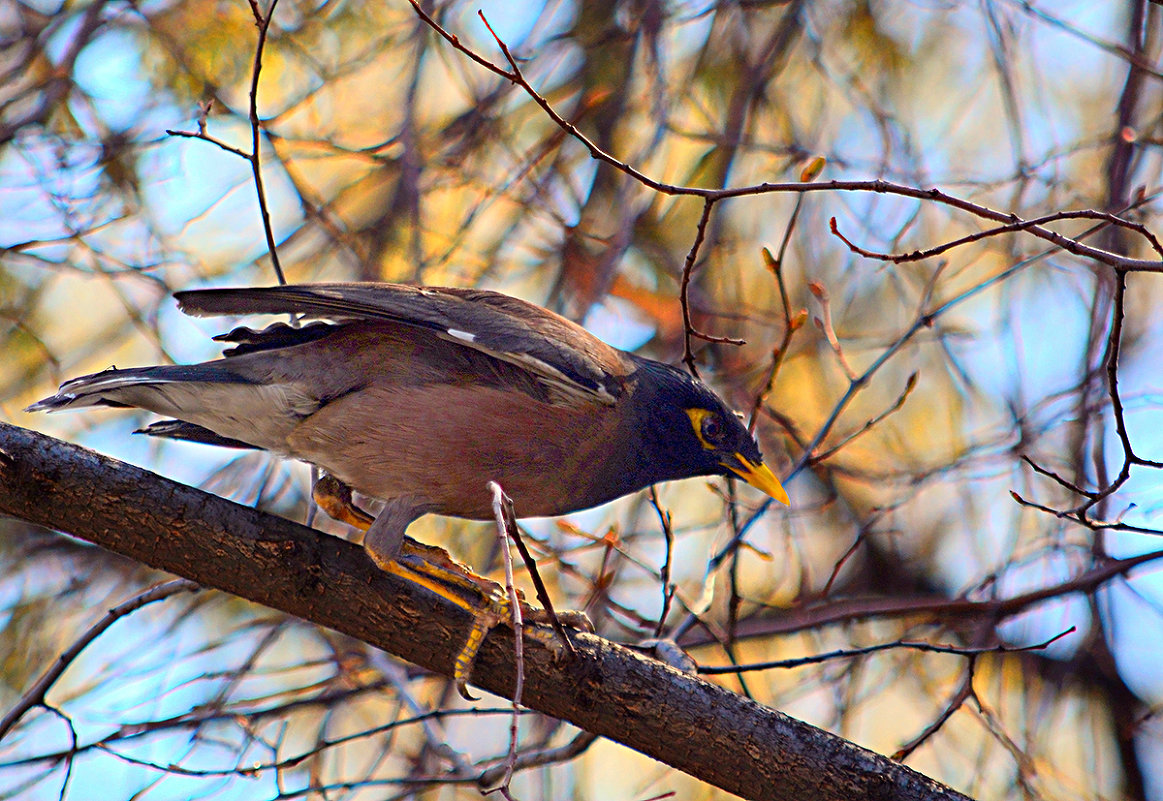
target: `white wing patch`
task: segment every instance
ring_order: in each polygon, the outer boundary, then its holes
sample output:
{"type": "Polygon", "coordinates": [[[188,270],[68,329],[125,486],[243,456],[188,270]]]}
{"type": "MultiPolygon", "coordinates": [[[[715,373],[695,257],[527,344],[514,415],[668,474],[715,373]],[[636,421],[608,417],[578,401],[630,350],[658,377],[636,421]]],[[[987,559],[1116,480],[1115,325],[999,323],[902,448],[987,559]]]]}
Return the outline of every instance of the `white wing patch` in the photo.
{"type": "Polygon", "coordinates": [[[596,401],[604,405],[616,405],[617,399],[601,381],[595,380],[593,386],[582,383],[545,361],[529,354],[491,348],[479,342],[474,334],[454,329],[447,329],[438,335],[447,340],[452,340],[492,357],[528,370],[536,376],[550,391],[552,396],[563,400],[574,399],[596,401]]]}
{"type": "Polygon", "coordinates": [[[476,336],[469,332],[449,328],[451,329],[447,329],[447,334],[457,339],[468,343],[472,343],[476,341],[476,336]]]}

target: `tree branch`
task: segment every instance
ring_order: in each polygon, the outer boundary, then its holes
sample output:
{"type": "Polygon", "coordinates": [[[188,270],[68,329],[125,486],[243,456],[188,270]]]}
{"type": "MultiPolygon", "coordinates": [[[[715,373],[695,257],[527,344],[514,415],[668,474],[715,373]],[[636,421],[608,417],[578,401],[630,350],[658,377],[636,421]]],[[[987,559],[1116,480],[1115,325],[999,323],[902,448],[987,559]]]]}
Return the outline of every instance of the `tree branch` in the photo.
{"type": "MultiPolygon", "coordinates": [[[[35,432],[0,423],[0,513],[65,532],[149,565],[337,630],[433,671],[450,676],[457,650],[469,627],[468,614],[419,587],[377,570],[358,545],[217,497],[35,432]]],[[[616,741],[717,786],[749,799],[966,799],[913,770],[814,727],[592,635],[572,633],[579,658],[555,662],[553,653],[534,638],[525,641],[524,705],[616,741]]],[[[510,697],[515,679],[512,632],[503,630],[488,637],[476,664],[472,683],[490,692],[510,697]]]]}

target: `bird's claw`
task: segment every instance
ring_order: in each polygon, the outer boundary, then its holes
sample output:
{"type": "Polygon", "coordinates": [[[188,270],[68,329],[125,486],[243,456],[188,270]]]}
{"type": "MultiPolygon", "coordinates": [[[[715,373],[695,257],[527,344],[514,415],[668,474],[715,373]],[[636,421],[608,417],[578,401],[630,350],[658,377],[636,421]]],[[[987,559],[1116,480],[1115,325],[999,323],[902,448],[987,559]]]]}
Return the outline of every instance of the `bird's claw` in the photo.
{"type": "MultiPolygon", "coordinates": [[[[498,583],[474,573],[466,566],[453,559],[442,547],[426,545],[404,535],[398,553],[391,555],[378,551],[375,547],[367,547],[366,552],[380,569],[422,586],[472,614],[472,622],[466,642],[454,659],[453,678],[460,695],[467,700],[478,700],[467,691],[474,663],[486,637],[494,627],[512,620],[512,608],[504,588],[498,583]]],[[[323,475],[313,488],[314,499],[329,516],[365,531],[371,527],[375,518],[354,504],[350,488],[334,477],[323,475]]],[[[530,637],[554,651],[555,660],[572,650],[555,635],[551,612],[527,605],[518,590],[517,597],[530,637]]],[[[595,629],[584,612],[568,611],[558,614],[558,621],[564,626],[590,632],[595,629]]]]}

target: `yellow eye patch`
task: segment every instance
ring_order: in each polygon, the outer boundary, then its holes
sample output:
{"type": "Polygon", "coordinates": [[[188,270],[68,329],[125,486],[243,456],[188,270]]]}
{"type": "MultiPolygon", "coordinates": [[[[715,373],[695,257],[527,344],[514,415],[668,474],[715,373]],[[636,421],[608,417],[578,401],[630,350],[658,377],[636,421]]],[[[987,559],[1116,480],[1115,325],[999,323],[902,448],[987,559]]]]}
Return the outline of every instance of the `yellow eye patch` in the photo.
{"type": "Polygon", "coordinates": [[[704,422],[710,417],[714,416],[714,413],[706,409],[697,408],[689,408],[684,410],[690,419],[695,434],[699,441],[706,450],[715,450],[717,446],[711,443],[704,437],[703,430],[704,422]]]}

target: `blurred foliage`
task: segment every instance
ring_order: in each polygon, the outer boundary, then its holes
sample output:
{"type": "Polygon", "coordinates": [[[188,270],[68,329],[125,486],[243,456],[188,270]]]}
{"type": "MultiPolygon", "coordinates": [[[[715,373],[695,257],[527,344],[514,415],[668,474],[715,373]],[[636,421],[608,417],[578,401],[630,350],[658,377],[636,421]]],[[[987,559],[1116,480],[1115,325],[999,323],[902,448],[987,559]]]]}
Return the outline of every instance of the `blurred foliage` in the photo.
{"type": "MultiPolygon", "coordinates": [[[[1153,548],[1161,482],[1144,466],[1092,513],[1146,529],[1145,535],[1105,532],[1015,503],[1011,491],[1060,512],[1082,501],[1024,459],[1086,489],[1107,486],[1123,465],[1104,368],[1115,305],[1111,271],[1021,234],[985,238],[928,259],[893,263],[856,256],[828,228],[873,251],[908,254],[984,230],[992,224],[948,206],[879,192],[759,193],[717,203],[698,252],[688,300],[696,330],[748,341],[741,347],[692,340],[700,371],[756,423],[766,456],[784,476],[796,464],[791,511],[766,507],[751,489],[695,480],[658,489],[678,536],[670,562],[677,595],[665,623],[704,665],[786,658],[903,639],[981,647],[1033,645],[1077,626],[1049,649],[969,658],[903,649],[717,680],[887,754],[914,744],[906,763],[979,798],[1163,798],[1163,746],[1154,706],[1163,695],[1159,587],[1148,573],[1068,590],[1063,583],[1114,558],[1153,548]],[[1050,602],[974,617],[962,607],[1043,589],[1050,602]],[[778,255],[780,286],[760,252],[778,255]],[[743,532],[720,564],[708,559],[743,532]]],[[[1159,7],[1142,2],[751,2],[698,4],[625,2],[425,3],[423,8],[470,49],[507,68],[477,8],[512,50],[530,83],[595,145],[658,181],[712,188],[795,181],[814,157],[827,159],[819,180],[881,180],[942,192],[1028,219],[1066,209],[1110,209],[1155,229],[1160,137],[1159,7]]],[[[305,515],[306,471],[268,458],[127,437],[142,419],[125,411],[37,419],[18,411],[68,377],[110,366],[213,358],[215,325],[181,319],[168,293],[195,285],[273,283],[248,163],[194,133],[250,151],[249,95],[258,28],[244,0],[10,2],[0,6],[0,394],[5,417],[291,516],[305,515]]],[[[455,51],[402,2],[281,2],[264,48],[257,96],[263,174],[279,255],[289,280],[395,280],[502,289],[564,312],[617,344],[677,363],[685,343],[678,289],[703,202],[651,190],[565,134],[526,93],[455,51]]],[[[465,779],[463,765],[504,754],[507,719],[464,708],[441,678],[415,675],[354,643],[211,593],[147,608],[102,637],[49,695],[57,712],[37,711],[0,746],[0,796],[50,797],[102,785],[116,798],[282,798],[329,786],[331,798],[420,793],[407,779],[465,779]],[[448,717],[386,729],[385,724],[440,707],[448,717]]],[[[157,577],[86,549],[50,547],[22,526],[3,524],[1,699],[5,708],[104,609],[157,577]]],[[[631,498],[561,524],[533,522],[559,606],[586,608],[607,637],[630,643],[652,634],[664,602],[659,570],[668,555],[656,513],[644,498],[631,498]]],[[[606,742],[571,761],[518,776],[517,797],[626,799],[715,792],[606,742]]],[[[1130,277],[1119,374],[1129,433],[1141,457],[1158,458],[1159,280],[1149,273],[1130,277]]],[[[485,570],[496,563],[489,526],[426,518],[412,530],[485,570]]],[[[529,715],[521,727],[526,748],[562,744],[573,733],[529,715]]],[[[1086,236],[1137,258],[1151,255],[1141,236],[1086,236]]],[[[425,795],[476,797],[470,780],[425,795]]],[[[1064,235],[1083,236],[1092,220],[1056,222],[1064,235]]]]}

